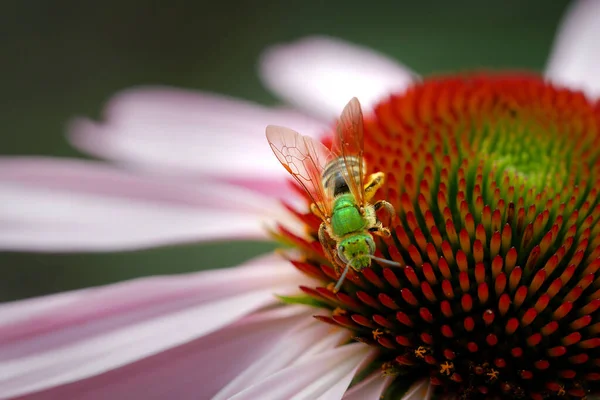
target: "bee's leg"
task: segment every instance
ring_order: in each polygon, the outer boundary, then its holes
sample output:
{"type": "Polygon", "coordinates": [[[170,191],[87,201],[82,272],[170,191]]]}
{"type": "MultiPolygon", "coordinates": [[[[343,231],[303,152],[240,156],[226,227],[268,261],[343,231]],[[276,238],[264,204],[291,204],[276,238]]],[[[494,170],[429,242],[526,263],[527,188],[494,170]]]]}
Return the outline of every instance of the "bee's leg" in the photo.
{"type": "Polygon", "coordinates": [[[389,237],[391,234],[389,229],[384,227],[380,221],[378,221],[376,225],[371,227],[368,229],[370,233],[383,237],[389,237]]]}
{"type": "Polygon", "coordinates": [[[389,226],[392,222],[394,217],[396,214],[394,207],[388,202],[384,200],[378,200],[374,205],[375,212],[382,208],[385,210],[388,216],[388,221],[387,225],[389,226]]]}
{"type": "Polygon", "coordinates": [[[337,254],[333,251],[332,252],[331,239],[327,231],[327,227],[324,221],[320,226],[318,233],[318,237],[324,251],[327,257],[332,263],[336,271],[338,272],[339,265],[336,258],[337,254]]]}
{"type": "Polygon", "coordinates": [[[382,172],[378,172],[370,175],[367,182],[364,187],[365,201],[369,202],[373,197],[379,188],[384,184],[385,180],[385,174],[382,172]]]}

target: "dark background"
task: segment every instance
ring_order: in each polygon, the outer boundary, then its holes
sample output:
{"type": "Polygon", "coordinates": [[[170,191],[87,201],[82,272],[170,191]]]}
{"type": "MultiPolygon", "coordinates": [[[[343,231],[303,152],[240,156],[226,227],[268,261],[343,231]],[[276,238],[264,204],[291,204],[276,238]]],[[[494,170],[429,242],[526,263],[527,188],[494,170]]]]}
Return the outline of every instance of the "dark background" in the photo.
{"type": "MultiPolygon", "coordinates": [[[[92,2],[37,0],[3,2],[0,14],[0,124],[0,153],[86,157],[70,147],[63,136],[66,120],[77,115],[98,117],[105,101],[118,90],[141,84],[163,84],[223,93],[268,104],[276,104],[276,98],[262,87],[256,73],[256,61],[262,49],[273,43],[292,40],[310,34],[328,34],[368,46],[395,57],[422,75],[481,68],[513,68],[543,71],[558,22],[569,0],[513,0],[413,1],[367,2],[363,0],[329,1],[174,1],[108,0],[92,2]]],[[[144,275],[178,273],[233,265],[273,247],[263,243],[220,243],[181,246],[142,251],[107,254],[42,254],[0,253],[0,301],[107,283],[144,275]]]]}

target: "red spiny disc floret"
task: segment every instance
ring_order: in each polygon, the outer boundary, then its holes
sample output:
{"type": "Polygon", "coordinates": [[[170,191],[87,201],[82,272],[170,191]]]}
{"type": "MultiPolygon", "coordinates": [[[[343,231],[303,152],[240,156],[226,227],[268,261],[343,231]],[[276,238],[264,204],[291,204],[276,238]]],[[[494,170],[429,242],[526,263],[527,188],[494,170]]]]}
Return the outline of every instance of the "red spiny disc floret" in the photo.
{"type": "MultiPolygon", "coordinates": [[[[478,75],[431,78],[380,104],[365,123],[365,159],[370,173],[383,171],[387,181],[376,198],[391,201],[398,215],[391,224],[392,237],[379,239],[377,255],[400,263],[399,268],[376,263],[361,273],[350,273],[339,293],[333,293],[330,284],[339,278],[325,258],[318,240],[307,242],[282,229],[280,236],[302,248],[306,257],[294,263],[300,270],[323,281],[323,287],[301,289],[334,313],[318,319],[352,330],[354,339],[381,349],[378,361],[385,373],[397,375],[397,381],[429,377],[441,398],[580,398],[600,391],[600,105],[590,103],[582,94],[555,88],[533,75],[478,75]]],[[[300,214],[315,240],[319,221],[312,216],[300,214]]]]}

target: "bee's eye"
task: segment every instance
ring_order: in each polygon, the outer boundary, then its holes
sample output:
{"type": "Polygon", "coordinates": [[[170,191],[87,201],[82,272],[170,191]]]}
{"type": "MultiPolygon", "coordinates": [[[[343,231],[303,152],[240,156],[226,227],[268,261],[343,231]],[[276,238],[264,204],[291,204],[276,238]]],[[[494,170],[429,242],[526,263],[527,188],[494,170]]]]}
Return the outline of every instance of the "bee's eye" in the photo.
{"type": "Polygon", "coordinates": [[[345,247],[342,245],[338,247],[338,252],[337,250],[338,256],[343,263],[347,263],[348,261],[348,260],[345,255],[345,247]]]}

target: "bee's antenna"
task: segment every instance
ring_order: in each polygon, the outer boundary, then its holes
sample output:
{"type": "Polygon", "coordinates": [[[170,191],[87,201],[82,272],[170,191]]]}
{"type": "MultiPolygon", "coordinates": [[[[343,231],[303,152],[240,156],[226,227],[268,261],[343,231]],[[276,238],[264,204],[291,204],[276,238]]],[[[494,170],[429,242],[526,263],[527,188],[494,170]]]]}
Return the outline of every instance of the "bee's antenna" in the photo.
{"type": "Polygon", "coordinates": [[[374,256],[375,255],[366,255],[370,258],[379,262],[380,263],[392,266],[398,267],[402,267],[403,266],[399,263],[394,261],[389,260],[374,256]]]}
{"type": "Polygon", "coordinates": [[[354,259],[351,259],[346,265],[346,266],[342,274],[339,279],[334,288],[334,293],[337,293],[339,290],[345,278],[354,259]]]}

